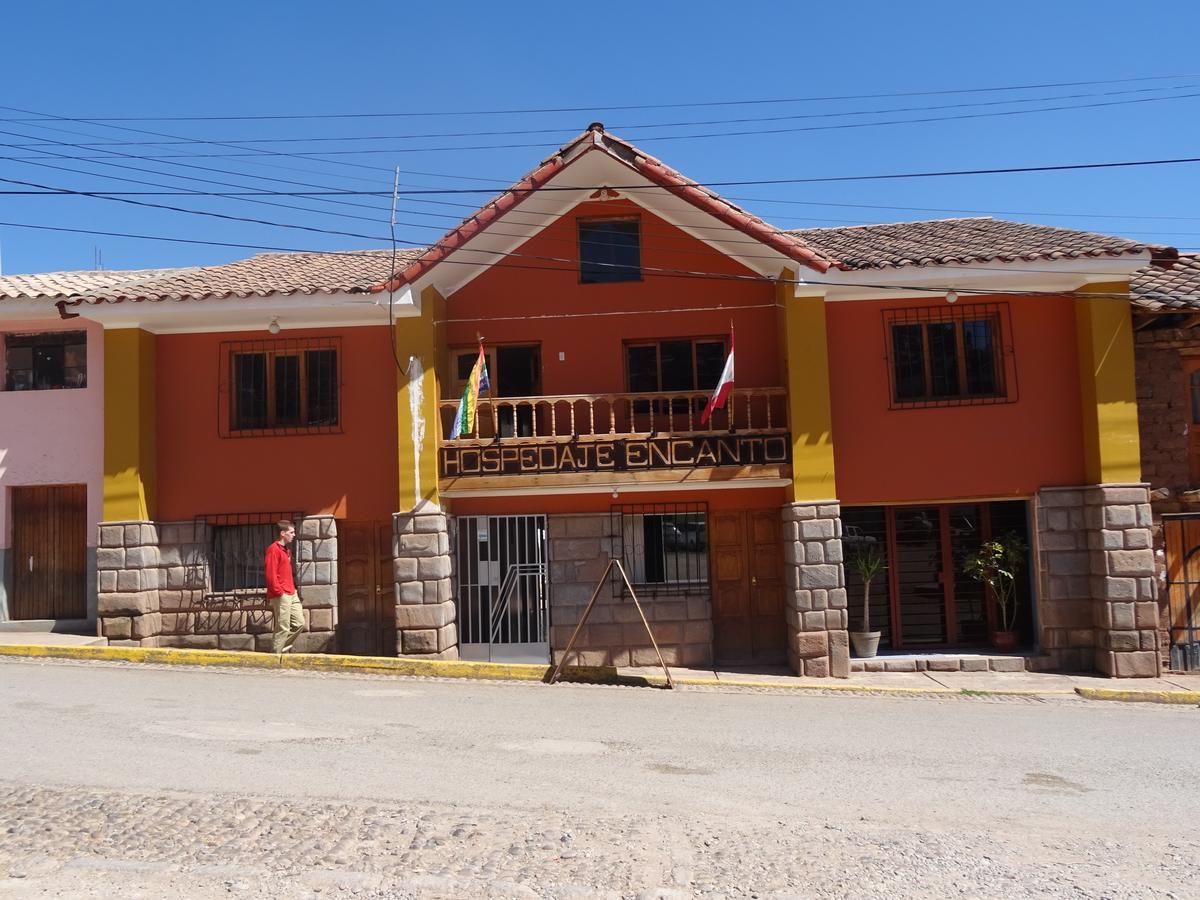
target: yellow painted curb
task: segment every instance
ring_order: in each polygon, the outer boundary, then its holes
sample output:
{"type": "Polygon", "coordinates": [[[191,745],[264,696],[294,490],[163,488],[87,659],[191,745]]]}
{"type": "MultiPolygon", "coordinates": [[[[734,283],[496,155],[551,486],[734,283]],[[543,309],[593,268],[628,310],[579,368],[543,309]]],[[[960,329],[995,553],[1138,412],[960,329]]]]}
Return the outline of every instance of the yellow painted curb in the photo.
{"type": "Polygon", "coordinates": [[[1120,701],[1121,702],[1142,702],[1181,705],[1200,705],[1200,691],[1171,691],[1161,690],[1145,691],[1080,687],[1075,687],[1076,693],[1088,699],[1120,701]]]}
{"type": "MultiPolygon", "coordinates": [[[[543,665],[353,656],[329,654],[277,654],[199,649],[104,646],[0,645],[0,657],[48,658],[211,667],[229,667],[385,674],[408,676],[510,681],[542,681],[550,674],[550,667],[543,665]]],[[[640,676],[622,676],[614,667],[565,667],[561,675],[562,681],[647,686],[651,682],[640,676]]]]}

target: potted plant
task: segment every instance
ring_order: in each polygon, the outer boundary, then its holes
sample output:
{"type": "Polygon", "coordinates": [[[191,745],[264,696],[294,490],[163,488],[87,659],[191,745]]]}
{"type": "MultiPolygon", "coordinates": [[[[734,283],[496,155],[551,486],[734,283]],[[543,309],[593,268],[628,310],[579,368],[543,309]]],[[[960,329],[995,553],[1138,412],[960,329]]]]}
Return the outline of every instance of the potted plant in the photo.
{"type": "Polygon", "coordinates": [[[1023,539],[1014,532],[1008,532],[994,540],[984,542],[979,549],[967,557],[964,566],[966,574],[985,585],[994,599],[999,611],[998,627],[991,635],[993,646],[1004,652],[1010,652],[1016,648],[1018,637],[1015,627],[1017,604],[1016,590],[1017,578],[1026,564],[1028,548],[1023,539]]]}
{"type": "Polygon", "coordinates": [[[871,630],[869,600],[871,583],[885,567],[882,555],[876,543],[858,546],[851,557],[851,565],[862,581],[864,590],[862,613],[862,626],[860,631],[850,632],[849,636],[856,656],[860,658],[874,658],[877,653],[881,632],[871,630]]]}

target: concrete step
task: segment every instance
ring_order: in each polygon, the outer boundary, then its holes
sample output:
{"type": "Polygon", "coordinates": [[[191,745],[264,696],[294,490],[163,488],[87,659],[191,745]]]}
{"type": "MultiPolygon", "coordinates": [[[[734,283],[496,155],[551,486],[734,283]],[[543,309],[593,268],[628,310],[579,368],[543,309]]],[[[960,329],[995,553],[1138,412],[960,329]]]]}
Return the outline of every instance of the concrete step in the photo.
{"type": "Polygon", "coordinates": [[[0,633],[56,633],[86,635],[93,635],[97,632],[95,622],[84,619],[38,619],[34,620],[13,620],[0,622],[0,633]]]}
{"type": "Polygon", "coordinates": [[[73,646],[106,646],[110,643],[107,638],[91,635],[69,634],[54,632],[37,632],[23,631],[21,632],[0,632],[0,645],[73,646]]]}
{"type": "Polygon", "coordinates": [[[1002,654],[994,653],[945,651],[922,653],[882,653],[870,659],[851,658],[851,672],[989,671],[996,672],[1022,672],[1036,667],[1029,664],[1034,654],[1002,654]]]}

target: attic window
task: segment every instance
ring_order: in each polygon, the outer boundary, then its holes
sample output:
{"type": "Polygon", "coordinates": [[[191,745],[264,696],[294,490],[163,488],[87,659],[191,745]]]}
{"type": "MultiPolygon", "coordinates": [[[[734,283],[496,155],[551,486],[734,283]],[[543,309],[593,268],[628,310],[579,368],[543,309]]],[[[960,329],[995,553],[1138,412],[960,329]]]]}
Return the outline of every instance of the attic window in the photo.
{"type": "Polygon", "coordinates": [[[616,219],[582,219],[578,221],[580,267],[580,282],[585,283],[609,283],[641,280],[640,249],[640,224],[637,218],[616,219]]]}

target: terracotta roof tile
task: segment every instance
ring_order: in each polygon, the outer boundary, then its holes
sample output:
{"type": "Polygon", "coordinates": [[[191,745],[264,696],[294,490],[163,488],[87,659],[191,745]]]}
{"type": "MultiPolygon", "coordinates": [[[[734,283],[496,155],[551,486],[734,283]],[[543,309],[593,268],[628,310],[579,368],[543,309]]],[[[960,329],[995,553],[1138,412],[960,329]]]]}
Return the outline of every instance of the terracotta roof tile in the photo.
{"type": "Polygon", "coordinates": [[[143,282],[191,271],[187,269],[145,269],[141,270],[109,270],[38,273],[0,277],[0,300],[35,299],[56,300],[72,298],[84,293],[124,290],[143,282]]]}
{"type": "MultiPolygon", "coordinates": [[[[391,272],[391,249],[365,251],[289,253],[265,253],[227,264],[171,271],[166,269],[160,276],[108,288],[78,291],[73,298],[74,303],[130,302],[267,296],[274,295],[341,293],[365,293],[372,286],[386,279],[391,272]]],[[[421,250],[404,249],[397,252],[397,269],[412,260],[421,250]]]]}
{"type": "Polygon", "coordinates": [[[1005,262],[1093,257],[1111,257],[1144,252],[1150,248],[1145,244],[1109,235],[981,217],[907,222],[835,228],[816,228],[792,230],[788,233],[852,269],[862,269],[973,263],[994,261],[1005,262]]]}
{"type": "Polygon", "coordinates": [[[1138,271],[1131,280],[1130,286],[1134,304],[1144,309],[1154,311],[1165,311],[1173,309],[1200,309],[1200,254],[1180,254],[1177,261],[1169,267],[1158,265],[1148,266],[1138,271]]]}

